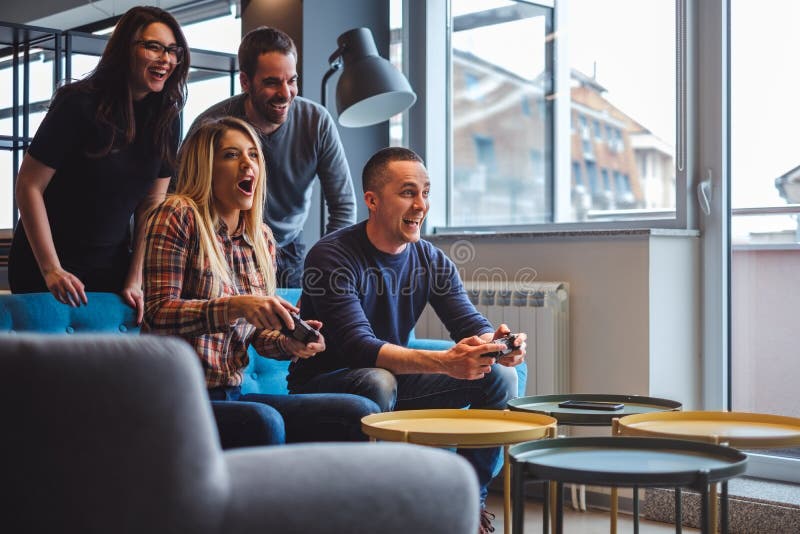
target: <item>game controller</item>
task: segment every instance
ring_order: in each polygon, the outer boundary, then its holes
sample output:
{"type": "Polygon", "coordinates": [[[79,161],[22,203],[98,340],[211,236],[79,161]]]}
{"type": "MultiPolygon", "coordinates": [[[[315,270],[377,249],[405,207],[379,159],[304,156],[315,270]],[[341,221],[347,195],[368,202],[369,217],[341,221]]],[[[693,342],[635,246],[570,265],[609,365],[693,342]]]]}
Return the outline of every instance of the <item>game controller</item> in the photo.
{"type": "Polygon", "coordinates": [[[487,356],[498,358],[505,356],[518,349],[514,344],[517,337],[515,334],[509,334],[505,336],[491,341],[491,343],[498,344],[504,344],[506,348],[500,351],[495,351],[483,354],[487,356]]]}
{"type": "Polygon", "coordinates": [[[290,311],[289,313],[293,321],[295,326],[293,330],[288,329],[284,323],[281,333],[288,337],[292,338],[305,344],[312,342],[315,342],[319,339],[320,333],[306,322],[300,318],[300,316],[295,313],[290,311]]]}

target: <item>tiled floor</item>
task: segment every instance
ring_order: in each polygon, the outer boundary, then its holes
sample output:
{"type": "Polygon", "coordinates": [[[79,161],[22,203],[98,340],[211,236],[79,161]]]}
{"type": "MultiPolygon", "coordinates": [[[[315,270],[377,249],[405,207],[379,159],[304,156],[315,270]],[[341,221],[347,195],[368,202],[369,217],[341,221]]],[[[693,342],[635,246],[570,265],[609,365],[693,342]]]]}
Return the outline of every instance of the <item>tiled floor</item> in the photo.
{"type": "MultiPolygon", "coordinates": [[[[572,534],[609,534],[609,514],[598,511],[579,512],[567,507],[565,511],[564,522],[564,532],[572,534]]],[[[541,504],[529,499],[526,503],[524,531],[528,534],[537,534],[542,532],[542,521],[541,504]]],[[[487,507],[496,517],[494,524],[496,534],[503,534],[503,501],[502,494],[491,492],[487,500],[487,507]]],[[[643,520],[640,520],[640,534],[658,534],[675,533],[674,525],[643,520]]],[[[618,534],[633,533],[633,523],[631,516],[622,514],[618,519],[618,534]]],[[[700,532],[696,529],[684,527],[683,533],[693,533],[700,532]]]]}

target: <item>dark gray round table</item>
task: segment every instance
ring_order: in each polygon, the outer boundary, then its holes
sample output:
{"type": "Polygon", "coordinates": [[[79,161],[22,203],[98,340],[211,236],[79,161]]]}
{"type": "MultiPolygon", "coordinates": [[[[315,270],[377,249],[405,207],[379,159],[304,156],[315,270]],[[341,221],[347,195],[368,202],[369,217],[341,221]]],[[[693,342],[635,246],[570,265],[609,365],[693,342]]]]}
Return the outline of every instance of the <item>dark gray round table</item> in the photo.
{"type": "Polygon", "coordinates": [[[558,394],[521,397],[513,399],[506,404],[510,410],[538,413],[551,416],[557,419],[559,425],[586,426],[611,426],[613,419],[635,414],[680,410],[683,406],[679,402],[667,399],[634,395],[604,394],[558,394]],[[559,407],[559,404],[567,400],[584,401],[614,402],[623,404],[623,408],[616,410],[596,410],[559,407]]]}
{"type": "MultiPolygon", "coordinates": [[[[615,419],[626,416],[680,410],[683,406],[679,402],[663,398],[620,394],[590,394],[573,393],[519,397],[508,402],[507,406],[510,410],[543,414],[555,418],[560,426],[611,426],[615,419]],[[614,410],[606,410],[571,408],[565,408],[558,405],[565,401],[597,401],[605,403],[618,403],[623,404],[622,408],[614,410]]],[[[618,501],[616,488],[612,488],[610,523],[610,534],[616,534],[617,528],[618,501]]],[[[633,496],[634,534],[638,533],[638,520],[639,500],[638,491],[634,488],[633,496]]],[[[585,509],[584,504],[584,487],[580,486],[581,509],[585,509]]]]}
{"type": "MultiPolygon", "coordinates": [[[[701,533],[711,533],[710,494],[709,485],[726,481],[745,472],[747,456],[738,450],[718,445],[674,439],[613,437],[575,437],[523,443],[510,447],[509,454],[515,495],[521,495],[526,482],[543,481],[546,497],[550,491],[548,482],[555,482],[556,502],[555,532],[559,534],[563,533],[563,484],[568,483],[618,487],[685,487],[697,490],[701,495],[701,533]]],[[[513,499],[513,533],[523,533],[524,504],[522,499],[513,499]]],[[[543,506],[543,533],[549,533],[549,517],[548,506],[543,506]]],[[[727,522],[723,521],[723,532],[727,532],[727,522]]],[[[727,493],[722,497],[727,501],[727,493]]],[[[723,508],[728,509],[725,501],[723,508]]]]}

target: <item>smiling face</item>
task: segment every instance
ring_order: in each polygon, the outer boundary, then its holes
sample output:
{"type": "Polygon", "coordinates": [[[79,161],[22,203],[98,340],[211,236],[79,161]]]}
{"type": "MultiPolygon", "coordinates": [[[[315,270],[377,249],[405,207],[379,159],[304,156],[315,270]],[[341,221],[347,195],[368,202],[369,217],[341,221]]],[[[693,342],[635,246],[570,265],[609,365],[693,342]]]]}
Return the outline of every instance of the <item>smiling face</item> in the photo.
{"type": "Polygon", "coordinates": [[[243,131],[236,129],[228,129],[220,138],[214,153],[212,173],[212,190],[216,212],[228,227],[229,232],[233,232],[238,224],[240,212],[252,208],[259,174],[259,155],[257,146],[253,139],[243,131]]]}
{"type": "Polygon", "coordinates": [[[391,161],[385,166],[385,184],[376,191],[366,191],[364,196],[370,215],[367,225],[367,233],[370,240],[379,250],[392,254],[402,252],[408,243],[413,243],[420,239],[421,225],[430,207],[429,200],[430,182],[425,167],[417,161],[391,161]]]}
{"type": "Polygon", "coordinates": [[[290,105],[298,93],[296,65],[296,59],[294,55],[276,51],[261,54],[258,59],[257,67],[251,79],[244,72],[240,72],[240,81],[243,91],[250,96],[245,103],[248,120],[265,133],[271,133],[287,120],[290,105]]]}
{"type": "Polygon", "coordinates": [[[134,100],[140,100],[152,92],[159,92],[163,90],[166,81],[175,69],[175,65],[170,62],[170,55],[166,53],[156,56],[140,42],[155,41],[166,47],[176,46],[176,39],[171,29],[165,23],[155,22],[148,25],[142,30],[141,34],[132,45],[132,52],[130,88],[134,100]]]}

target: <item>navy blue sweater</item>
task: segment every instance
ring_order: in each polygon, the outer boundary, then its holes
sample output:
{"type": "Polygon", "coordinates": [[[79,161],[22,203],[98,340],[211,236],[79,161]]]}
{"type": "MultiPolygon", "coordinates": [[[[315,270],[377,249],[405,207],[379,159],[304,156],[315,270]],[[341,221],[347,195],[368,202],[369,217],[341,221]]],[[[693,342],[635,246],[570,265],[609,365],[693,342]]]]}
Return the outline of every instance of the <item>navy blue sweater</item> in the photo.
{"type": "Polygon", "coordinates": [[[407,346],[410,334],[426,305],[430,303],[455,341],[493,331],[492,326],[474,307],[467,297],[455,266],[443,252],[425,240],[410,244],[400,254],[388,254],[380,251],[367,239],[365,221],[325,236],[309,252],[306,259],[301,314],[305,319],[318,319],[324,323],[322,332],[326,340],[327,350],[309,359],[300,360],[290,366],[289,388],[299,386],[313,376],[338,369],[375,367],[379,350],[386,343],[407,346]]]}

